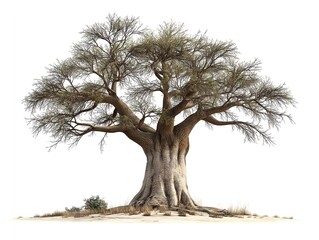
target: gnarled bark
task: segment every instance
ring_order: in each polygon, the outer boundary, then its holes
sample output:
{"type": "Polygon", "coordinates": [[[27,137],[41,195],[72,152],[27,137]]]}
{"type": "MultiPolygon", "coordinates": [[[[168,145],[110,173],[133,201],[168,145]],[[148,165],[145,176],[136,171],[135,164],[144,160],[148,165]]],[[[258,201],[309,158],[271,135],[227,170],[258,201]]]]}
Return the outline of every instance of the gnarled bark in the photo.
{"type": "Polygon", "coordinates": [[[189,194],[186,176],[186,157],[189,146],[188,138],[179,138],[175,136],[166,137],[162,137],[158,135],[154,135],[156,136],[153,140],[153,147],[146,149],[144,149],[147,159],[145,174],[142,186],[140,190],[132,200],[130,204],[136,206],[143,206],[147,205],[155,207],[161,206],[174,207],[183,205],[188,208],[195,208],[196,205],[189,194]]]}

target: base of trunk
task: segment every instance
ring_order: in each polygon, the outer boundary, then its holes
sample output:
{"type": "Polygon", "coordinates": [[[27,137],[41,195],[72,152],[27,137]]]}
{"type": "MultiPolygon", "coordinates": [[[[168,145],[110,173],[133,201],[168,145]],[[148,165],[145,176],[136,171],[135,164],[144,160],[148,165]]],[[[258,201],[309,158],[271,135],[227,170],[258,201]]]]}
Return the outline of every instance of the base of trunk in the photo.
{"type": "Polygon", "coordinates": [[[180,196],[179,198],[176,194],[164,195],[148,195],[141,193],[137,194],[130,203],[131,206],[137,207],[141,207],[150,206],[154,208],[164,206],[168,208],[180,207],[182,206],[188,209],[195,209],[197,205],[192,199],[186,191],[181,191],[180,196]]]}
{"type": "Polygon", "coordinates": [[[168,164],[164,164],[161,162],[154,166],[154,161],[149,161],[147,164],[144,180],[142,186],[140,190],[132,200],[129,204],[136,207],[148,206],[157,207],[161,206],[172,207],[184,206],[190,209],[197,206],[191,197],[189,193],[186,178],[185,166],[183,162],[180,164],[176,162],[174,164],[171,162],[168,164]]]}
{"type": "Polygon", "coordinates": [[[186,156],[188,151],[189,143],[187,137],[182,138],[178,138],[175,136],[156,135],[158,138],[154,137],[153,146],[150,148],[144,149],[147,159],[145,174],[142,186],[140,190],[132,200],[130,205],[137,207],[148,206],[154,207],[165,206],[169,208],[183,206],[190,209],[193,209],[197,206],[190,196],[188,189],[186,175],[186,156]]]}

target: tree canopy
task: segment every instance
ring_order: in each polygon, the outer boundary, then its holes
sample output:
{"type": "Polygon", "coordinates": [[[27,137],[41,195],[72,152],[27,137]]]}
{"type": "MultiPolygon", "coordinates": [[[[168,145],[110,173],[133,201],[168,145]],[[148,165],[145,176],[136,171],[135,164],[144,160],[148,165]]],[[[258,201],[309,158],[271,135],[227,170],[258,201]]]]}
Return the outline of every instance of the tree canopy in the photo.
{"type": "Polygon", "coordinates": [[[25,108],[32,113],[29,120],[35,135],[42,132],[51,136],[53,140],[53,146],[60,143],[76,144],[83,136],[96,132],[109,133],[122,132],[132,140],[143,147],[148,144],[149,137],[158,132],[162,134],[173,132],[188,136],[196,124],[203,121],[210,126],[220,126],[229,125],[243,133],[246,140],[253,142],[260,140],[268,144],[274,143],[268,129],[279,127],[283,120],[292,118],[286,111],[289,105],[294,105],[295,102],[291,94],[284,84],[276,86],[266,77],[260,76],[261,64],[259,60],[245,62],[240,60],[236,45],[232,42],[212,39],[205,33],[190,34],[181,23],[165,22],[155,30],[144,28],[138,18],[109,15],[104,23],[97,23],[86,27],[81,33],[82,39],[71,47],[71,57],[56,62],[47,69],[47,75],[35,80],[34,88],[24,99],[25,108]]]}

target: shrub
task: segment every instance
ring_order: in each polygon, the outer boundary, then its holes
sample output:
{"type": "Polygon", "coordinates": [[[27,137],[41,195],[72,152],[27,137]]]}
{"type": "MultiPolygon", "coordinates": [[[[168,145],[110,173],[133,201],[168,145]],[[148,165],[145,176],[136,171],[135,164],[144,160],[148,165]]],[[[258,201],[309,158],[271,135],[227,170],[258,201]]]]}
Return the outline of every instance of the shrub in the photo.
{"type": "Polygon", "coordinates": [[[98,196],[93,196],[87,199],[84,199],[85,204],[84,207],[85,210],[106,210],[107,208],[107,204],[104,199],[102,199],[97,195],[98,196]]]}
{"type": "Polygon", "coordinates": [[[66,207],[65,210],[67,212],[79,212],[83,209],[74,206],[73,205],[70,209],[66,207]]]}

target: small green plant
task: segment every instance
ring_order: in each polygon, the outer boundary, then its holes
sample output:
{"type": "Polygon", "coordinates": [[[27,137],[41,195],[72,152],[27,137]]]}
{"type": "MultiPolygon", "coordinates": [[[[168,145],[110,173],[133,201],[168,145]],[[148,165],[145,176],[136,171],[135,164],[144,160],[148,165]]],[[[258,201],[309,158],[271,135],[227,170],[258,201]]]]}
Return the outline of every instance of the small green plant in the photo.
{"type": "Polygon", "coordinates": [[[84,207],[85,210],[106,210],[107,208],[107,204],[104,199],[101,199],[98,194],[97,196],[93,196],[87,199],[84,199],[85,204],[84,207]]]}
{"type": "Polygon", "coordinates": [[[67,212],[79,212],[83,209],[78,207],[72,206],[71,208],[67,208],[66,206],[65,211],[67,212]]]}

